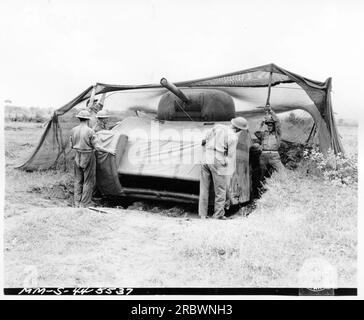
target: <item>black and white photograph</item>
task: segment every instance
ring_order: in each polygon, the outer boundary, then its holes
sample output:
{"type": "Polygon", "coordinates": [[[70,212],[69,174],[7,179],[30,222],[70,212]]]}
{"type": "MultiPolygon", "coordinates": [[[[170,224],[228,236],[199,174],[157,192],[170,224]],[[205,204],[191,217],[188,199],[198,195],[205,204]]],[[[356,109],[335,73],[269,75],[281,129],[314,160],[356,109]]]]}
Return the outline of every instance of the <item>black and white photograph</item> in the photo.
{"type": "MultiPolygon", "coordinates": [[[[213,298],[233,296],[237,299],[262,295],[269,297],[359,297],[358,159],[360,139],[359,123],[364,115],[362,97],[364,43],[362,38],[364,5],[363,1],[213,0],[206,1],[122,0],[27,0],[0,2],[0,69],[2,156],[2,261],[3,295],[8,299],[27,296],[73,295],[112,296],[127,300],[129,296],[166,297],[189,296],[213,298]]],[[[222,310],[206,305],[204,310],[192,305],[175,312],[219,314],[222,310]]],[[[142,304],[129,311],[131,315],[150,314],[142,304]]],[[[224,315],[232,312],[225,304],[224,315]]]]}

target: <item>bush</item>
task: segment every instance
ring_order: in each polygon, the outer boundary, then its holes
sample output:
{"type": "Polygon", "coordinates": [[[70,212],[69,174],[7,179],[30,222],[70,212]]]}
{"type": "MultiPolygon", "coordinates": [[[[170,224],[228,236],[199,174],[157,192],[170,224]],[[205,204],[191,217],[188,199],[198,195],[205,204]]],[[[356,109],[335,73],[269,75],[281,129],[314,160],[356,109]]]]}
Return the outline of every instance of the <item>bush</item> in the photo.
{"type": "Polygon", "coordinates": [[[323,177],[326,180],[342,184],[356,184],[358,181],[357,158],[356,160],[355,156],[347,157],[341,153],[335,154],[332,149],[329,149],[327,155],[325,155],[319,151],[317,147],[310,149],[305,149],[303,154],[305,161],[305,165],[308,172],[315,175],[323,177]]]}
{"type": "Polygon", "coordinates": [[[40,113],[42,112],[36,111],[35,114],[35,116],[33,120],[34,122],[41,123],[45,122],[47,118],[42,114],[40,113]]]}
{"type": "Polygon", "coordinates": [[[15,122],[29,122],[42,123],[46,121],[51,117],[52,111],[51,109],[48,109],[33,107],[28,108],[26,107],[7,106],[5,109],[5,120],[15,122]]]}
{"type": "Polygon", "coordinates": [[[298,126],[303,126],[305,123],[305,119],[301,117],[299,117],[293,112],[291,112],[288,117],[287,121],[293,125],[298,126]]]}

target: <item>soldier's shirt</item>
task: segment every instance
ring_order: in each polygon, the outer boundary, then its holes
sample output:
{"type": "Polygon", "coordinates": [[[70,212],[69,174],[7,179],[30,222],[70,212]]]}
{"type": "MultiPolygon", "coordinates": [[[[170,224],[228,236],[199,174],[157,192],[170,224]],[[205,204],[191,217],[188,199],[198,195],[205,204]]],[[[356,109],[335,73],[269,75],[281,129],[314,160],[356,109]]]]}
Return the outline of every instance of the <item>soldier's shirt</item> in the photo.
{"type": "Polygon", "coordinates": [[[206,132],[205,138],[206,142],[205,149],[206,147],[205,157],[202,162],[208,164],[212,164],[216,160],[220,163],[222,168],[219,169],[219,174],[231,174],[234,172],[234,168],[236,155],[236,149],[238,141],[238,137],[237,135],[230,126],[218,124],[213,127],[213,128],[206,132]]]}
{"type": "Polygon", "coordinates": [[[280,143],[276,133],[274,132],[271,133],[267,131],[263,131],[262,134],[262,143],[261,143],[263,151],[264,150],[277,151],[280,143]]]}
{"type": "MultiPolygon", "coordinates": [[[[255,134],[260,141],[263,150],[277,151],[280,145],[281,141],[281,121],[273,111],[271,111],[270,115],[273,119],[275,123],[275,128],[274,132],[271,133],[267,130],[260,131],[256,131],[255,134]]],[[[261,125],[262,127],[264,123],[264,120],[261,125]]]]}
{"type": "Polygon", "coordinates": [[[95,148],[94,147],[97,142],[97,138],[93,129],[92,129],[86,125],[80,124],[72,129],[71,132],[70,138],[71,142],[71,146],[72,148],[82,152],[82,151],[87,152],[91,151],[95,148]]]}

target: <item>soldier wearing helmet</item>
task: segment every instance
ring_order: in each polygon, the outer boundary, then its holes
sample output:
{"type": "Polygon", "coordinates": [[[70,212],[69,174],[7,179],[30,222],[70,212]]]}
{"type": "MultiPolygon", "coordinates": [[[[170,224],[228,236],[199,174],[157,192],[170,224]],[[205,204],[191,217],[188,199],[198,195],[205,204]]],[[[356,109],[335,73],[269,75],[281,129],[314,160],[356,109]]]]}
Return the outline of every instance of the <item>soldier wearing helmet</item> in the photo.
{"type": "Polygon", "coordinates": [[[94,127],[93,128],[94,131],[97,132],[103,130],[108,130],[108,121],[110,116],[108,112],[105,110],[101,110],[97,112],[96,117],[97,121],[94,127]]]}
{"type": "Polygon", "coordinates": [[[116,154],[111,150],[106,149],[99,145],[94,130],[89,127],[89,121],[91,118],[91,113],[87,110],[82,110],[75,116],[79,119],[80,124],[71,130],[70,140],[71,148],[75,150],[74,167],[74,173],[75,177],[74,184],[74,205],[77,207],[86,207],[90,205],[93,191],[96,181],[96,162],[94,150],[116,154]]]}
{"type": "Polygon", "coordinates": [[[255,132],[255,134],[258,139],[260,143],[262,152],[260,158],[261,177],[262,180],[270,166],[274,170],[278,171],[282,169],[283,165],[278,151],[281,141],[281,127],[280,120],[271,108],[268,102],[266,108],[266,113],[262,122],[261,121],[260,130],[255,132]],[[262,130],[264,125],[266,126],[266,130],[262,130]]]}
{"type": "Polygon", "coordinates": [[[201,165],[200,190],[199,201],[199,216],[203,219],[207,217],[209,198],[209,191],[211,182],[213,182],[215,197],[214,211],[213,218],[221,219],[225,219],[225,204],[227,197],[227,187],[231,177],[235,170],[236,150],[238,139],[238,133],[242,130],[248,130],[248,124],[246,119],[242,117],[238,117],[231,120],[230,126],[218,124],[208,130],[201,144],[206,148],[201,165]]]}

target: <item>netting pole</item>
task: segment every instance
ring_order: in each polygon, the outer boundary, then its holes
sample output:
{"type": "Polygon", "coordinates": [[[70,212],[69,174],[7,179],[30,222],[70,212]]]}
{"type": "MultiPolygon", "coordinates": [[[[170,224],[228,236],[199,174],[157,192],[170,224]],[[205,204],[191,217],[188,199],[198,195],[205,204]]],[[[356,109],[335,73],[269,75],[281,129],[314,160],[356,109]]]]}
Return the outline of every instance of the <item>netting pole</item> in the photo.
{"type": "Polygon", "coordinates": [[[306,141],[306,145],[310,140],[312,136],[313,137],[316,132],[316,127],[315,122],[314,122],[309,134],[309,135],[306,141]]]}
{"type": "Polygon", "coordinates": [[[96,92],[96,85],[94,85],[92,89],[89,101],[89,105],[85,107],[92,106],[93,106],[94,100],[95,100],[96,92]]]}
{"type": "Polygon", "coordinates": [[[266,106],[270,104],[271,87],[272,80],[272,76],[273,72],[271,71],[270,70],[269,80],[268,87],[268,91],[267,98],[265,106],[266,104],[266,106]]]}

